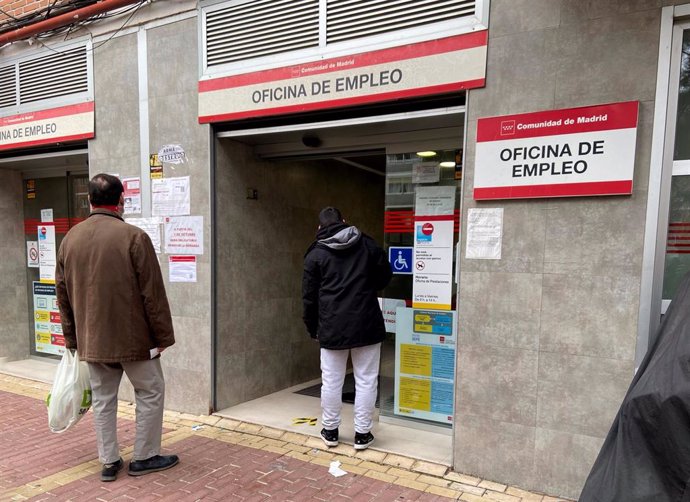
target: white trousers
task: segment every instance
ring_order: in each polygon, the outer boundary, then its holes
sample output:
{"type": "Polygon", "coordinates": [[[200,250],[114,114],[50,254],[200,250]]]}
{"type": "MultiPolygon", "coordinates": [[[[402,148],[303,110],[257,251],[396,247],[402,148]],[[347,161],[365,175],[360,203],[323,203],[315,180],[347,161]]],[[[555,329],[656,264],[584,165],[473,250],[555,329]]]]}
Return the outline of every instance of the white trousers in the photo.
{"type": "Polygon", "coordinates": [[[322,376],[321,398],[322,416],[322,426],[329,431],[338,428],[341,422],[342,398],[342,390],[346,373],[348,356],[351,354],[355,385],[354,420],[355,433],[367,433],[372,429],[375,404],[377,393],[381,343],[345,350],[334,350],[321,348],[320,357],[322,376]]]}
{"type": "Polygon", "coordinates": [[[165,383],[159,357],[151,360],[127,362],[111,364],[88,363],[92,388],[92,407],[100,461],[104,464],[116,462],[120,457],[117,435],[117,419],[118,391],[123,372],[126,373],[135,390],[136,406],[136,434],[132,460],[145,460],[160,453],[164,404],[165,383]]]}

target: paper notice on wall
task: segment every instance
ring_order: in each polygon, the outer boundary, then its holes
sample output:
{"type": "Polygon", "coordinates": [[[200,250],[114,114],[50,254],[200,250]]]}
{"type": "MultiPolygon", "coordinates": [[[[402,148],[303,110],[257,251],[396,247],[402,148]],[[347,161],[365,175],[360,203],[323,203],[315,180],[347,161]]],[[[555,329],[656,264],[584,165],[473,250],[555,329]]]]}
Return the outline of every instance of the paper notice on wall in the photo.
{"type": "Polygon", "coordinates": [[[186,216],[184,217],[168,217],[164,219],[165,227],[165,252],[171,254],[189,254],[203,255],[203,216],[186,216]]]}
{"type": "Polygon", "coordinates": [[[151,180],[152,198],[152,216],[167,216],[190,215],[190,179],[187,175],[186,177],[155,179],[151,180]]]}
{"type": "Polygon", "coordinates": [[[197,282],[197,260],[196,256],[188,256],[169,256],[169,282],[197,282]]]}
{"type": "Polygon", "coordinates": [[[54,284],[55,280],[56,252],[55,226],[51,224],[40,224],[37,229],[39,252],[39,279],[41,283],[54,284]]]}
{"type": "Polygon", "coordinates": [[[466,244],[466,259],[491,259],[496,260],[501,259],[503,219],[503,208],[471,208],[468,212],[467,237],[466,244]]]}
{"type": "Polygon", "coordinates": [[[141,214],[141,185],[139,177],[134,177],[132,178],[126,178],[122,179],[122,182],[124,190],[124,214],[141,214]]]}
{"type": "Polygon", "coordinates": [[[437,183],[440,179],[440,166],[438,162],[419,162],[412,165],[412,183],[437,183]]]}
{"type": "Polygon", "coordinates": [[[41,222],[53,222],[53,211],[52,207],[47,209],[41,209],[40,213],[41,215],[41,222]]]}
{"type": "Polygon", "coordinates": [[[418,216],[428,216],[453,215],[455,208],[455,196],[456,188],[454,184],[451,186],[425,187],[418,187],[416,191],[415,204],[415,214],[418,216]]]}
{"type": "Polygon", "coordinates": [[[150,238],[156,253],[161,253],[161,230],[160,226],[161,222],[161,218],[157,217],[152,217],[150,218],[129,218],[125,219],[126,222],[144,230],[150,238]]]}

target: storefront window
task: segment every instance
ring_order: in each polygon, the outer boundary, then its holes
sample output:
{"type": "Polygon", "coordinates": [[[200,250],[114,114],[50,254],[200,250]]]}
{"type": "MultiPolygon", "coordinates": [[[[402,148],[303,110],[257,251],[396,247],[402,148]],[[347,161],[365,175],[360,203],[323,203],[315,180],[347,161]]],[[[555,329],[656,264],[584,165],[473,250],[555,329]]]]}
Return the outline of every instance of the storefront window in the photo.
{"type": "Polygon", "coordinates": [[[665,264],[663,288],[663,299],[670,299],[674,296],[677,288],[684,275],[690,271],[690,176],[674,176],[672,180],[668,235],[665,264]]]}
{"type": "Polygon", "coordinates": [[[674,160],[690,160],[690,30],[684,30],[681,52],[680,71],[676,132],[674,152],[674,160]]]}

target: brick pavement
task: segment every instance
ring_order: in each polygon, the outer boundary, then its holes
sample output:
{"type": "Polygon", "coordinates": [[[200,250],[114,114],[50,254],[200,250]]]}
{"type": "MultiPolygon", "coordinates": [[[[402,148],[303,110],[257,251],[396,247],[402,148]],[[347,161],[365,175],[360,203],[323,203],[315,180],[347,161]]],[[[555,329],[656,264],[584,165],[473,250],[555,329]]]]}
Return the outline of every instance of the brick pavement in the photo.
{"type": "MultiPolygon", "coordinates": [[[[444,466],[374,450],[355,451],[351,446],[343,444],[328,450],[319,439],[304,435],[211,416],[195,416],[171,412],[165,413],[164,453],[178,453],[181,458],[180,464],[170,470],[141,477],[129,477],[124,470],[114,483],[101,483],[91,413],[73,428],[62,435],[49,433],[43,400],[48,390],[48,385],[0,374],[0,501],[30,500],[71,501],[149,501],[158,500],[183,501],[336,501],[340,502],[389,501],[554,502],[565,500],[524,491],[517,488],[449,471],[444,466]],[[328,465],[337,459],[348,475],[336,478],[328,474],[328,465]],[[204,425],[199,430],[192,430],[192,425],[204,425]]],[[[120,402],[118,432],[124,459],[131,455],[134,427],[133,405],[120,402]]]]}

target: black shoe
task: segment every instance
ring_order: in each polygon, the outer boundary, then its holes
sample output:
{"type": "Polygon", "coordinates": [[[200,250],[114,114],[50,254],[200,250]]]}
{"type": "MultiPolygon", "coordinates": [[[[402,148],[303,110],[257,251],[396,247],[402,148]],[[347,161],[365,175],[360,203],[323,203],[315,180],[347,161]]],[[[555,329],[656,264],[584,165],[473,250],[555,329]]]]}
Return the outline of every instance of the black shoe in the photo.
{"type": "Polygon", "coordinates": [[[354,446],[355,450],[363,450],[369,447],[374,441],[374,437],[370,431],[366,433],[355,433],[354,446]]]}
{"type": "Polygon", "coordinates": [[[170,468],[176,465],[179,461],[178,455],[173,455],[165,456],[157,455],[145,460],[131,461],[129,465],[128,474],[132,476],[139,476],[154,472],[162,471],[170,468]]]}
{"type": "Polygon", "coordinates": [[[101,481],[108,482],[116,480],[118,472],[123,468],[124,464],[123,459],[119,458],[116,462],[103,465],[101,473],[101,481]]]}
{"type": "Polygon", "coordinates": [[[332,447],[338,446],[339,433],[337,428],[332,430],[328,430],[324,428],[321,431],[321,435],[322,439],[327,446],[332,447]]]}

